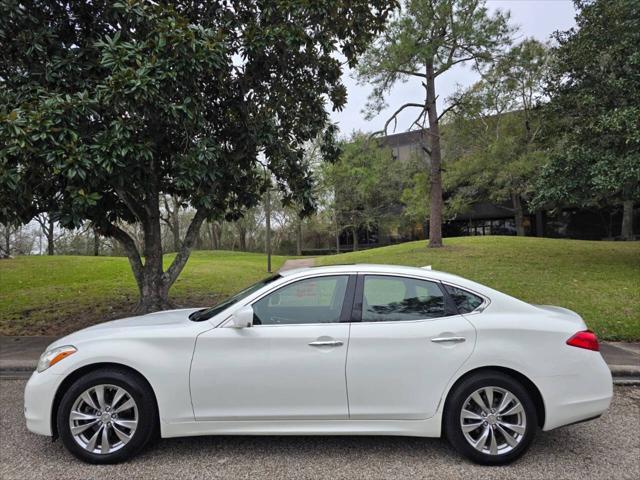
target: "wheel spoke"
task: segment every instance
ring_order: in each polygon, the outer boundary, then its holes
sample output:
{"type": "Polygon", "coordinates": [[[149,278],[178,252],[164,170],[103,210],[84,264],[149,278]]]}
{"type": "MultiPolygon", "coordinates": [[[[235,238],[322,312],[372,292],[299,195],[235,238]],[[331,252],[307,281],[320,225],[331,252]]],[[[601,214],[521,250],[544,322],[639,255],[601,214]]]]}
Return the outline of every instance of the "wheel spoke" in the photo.
{"type": "Polygon", "coordinates": [[[504,422],[499,422],[500,427],[506,428],[518,434],[523,435],[525,432],[525,427],[519,425],[506,423],[504,422]]]}
{"type": "Polygon", "coordinates": [[[125,390],[121,388],[118,388],[116,392],[110,405],[113,410],[119,402],[126,394],[125,390]]]}
{"type": "Polygon", "coordinates": [[[114,413],[119,413],[134,407],[135,403],[132,398],[130,398],[119,407],[113,410],[114,413]]]}
{"type": "Polygon", "coordinates": [[[484,420],[481,416],[473,412],[466,409],[463,409],[461,415],[463,419],[480,421],[481,422],[484,420]]]}
{"type": "Polygon", "coordinates": [[[94,434],[89,441],[86,446],[85,449],[92,452],[95,450],[96,444],[98,437],[103,430],[104,430],[104,426],[102,425],[101,425],[94,434]]]}
{"type": "Polygon", "coordinates": [[[500,414],[503,416],[508,416],[517,414],[521,412],[523,412],[523,408],[521,404],[517,402],[512,406],[512,407],[505,411],[500,414]]]}
{"type": "Polygon", "coordinates": [[[90,394],[88,390],[81,395],[82,400],[92,408],[97,411],[99,409],[90,394]]]}
{"type": "Polygon", "coordinates": [[[109,452],[111,446],[109,442],[108,435],[108,428],[104,425],[102,430],[101,449],[101,454],[105,454],[109,452]]]}
{"type": "Polygon", "coordinates": [[[104,385],[99,385],[94,388],[98,402],[98,404],[100,409],[104,409],[106,407],[106,403],[104,397],[104,385]]]}
{"type": "Polygon", "coordinates": [[[135,420],[128,420],[114,419],[111,421],[117,425],[124,427],[128,429],[133,429],[137,427],[137,423],[139,423],[135,420]]]}
{"type": "Polygon", "coordinates": [[[498,413],[505,415],[502,413],[514,399],[513,395],[509,392],[505,392],[499,407],[498,408],[498,413]]]}
{"type": "Polygon", "coordinates": [[[487,425],[483,431],[481,435],[477,440],[474,445],[474,447],[478,450],[482,451],[484,449],[490,430],[490,429],[487,425]]]}
{"type": "Polygon", "coordinates": [[[496,438],[495,429],[491,429],[490,451],[491,455],[497,455],[498,453],[496,438]]]}
{"type": "Polygon", "coordinates": [[[489,414],[489,410],[481,396],[480,397],[479,391],[477,391],[473,393],[471,397],[475,402],[482,410],[484,412],[489,414]]]}
{"type": "Polygon", "coordinates": [[[468,433],[469,432],[473,431],[482,426],[482,422],[479,422],[475,423],[468,423],[463,425],[462,428],[463,431],[468,433]]]}
{"type": "Polygon", "coordinates": [[[492,387],[488,387],[484,389],[485,395],[486,395],[488,404],[488,408],[491,409],[493,405],[493,397],[494,391],[492,387]]]}
{"type": "Polygon", "coordinates": [[[118,429],[116,425],[113,425],[113,430],[118,438],[125,444],[130,440],[131,436],[126,434],[122,431],[118,429]]]}
{"type": "Polygon", "coordinates": [[[89,421],[96,420],[99,418],[98,416],[77,411],[71,411],[70,415],[70,419],[72,420],[81,421],[89,421]]]}
{"type": "Polygon", "coordinates": [[[75,436],[79,435],[85,431],[89,428],[95,425],[98,421],[98,419],[93,420],[93,421],[77,426],[71,428],[71,434],[75,436]]]}
{"type": "Polygon", "coordinates": [[[509,446],[513,448],[517,446],[518,445],[518,441],[508,432],[499,424],[497,426],[499,430],[503,436],[505,440],[509,445],[509,446]]]}

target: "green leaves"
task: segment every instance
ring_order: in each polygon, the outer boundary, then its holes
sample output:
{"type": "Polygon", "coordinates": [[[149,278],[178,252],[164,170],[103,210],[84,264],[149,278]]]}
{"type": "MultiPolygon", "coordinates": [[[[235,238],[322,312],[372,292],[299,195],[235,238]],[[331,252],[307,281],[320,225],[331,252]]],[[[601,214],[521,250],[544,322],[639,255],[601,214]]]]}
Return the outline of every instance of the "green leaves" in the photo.
{"type": "Polygon", "coordinates": [[[576,20],[579,28],[555,34],[559,45],[554,51],[555,57],[552,70],[547,83],[547,90],[551,98],[548,110],[548,135],[558,142],[550,161],[543,170],[538,186],[537,204],[554,203],[569,205],[615,204],[625,200],[640,200],[640,78],[637,73],[640,69],[640,13],[634,0],[598,0],[592,2],[576,1],[579,12],[576,20]]]}

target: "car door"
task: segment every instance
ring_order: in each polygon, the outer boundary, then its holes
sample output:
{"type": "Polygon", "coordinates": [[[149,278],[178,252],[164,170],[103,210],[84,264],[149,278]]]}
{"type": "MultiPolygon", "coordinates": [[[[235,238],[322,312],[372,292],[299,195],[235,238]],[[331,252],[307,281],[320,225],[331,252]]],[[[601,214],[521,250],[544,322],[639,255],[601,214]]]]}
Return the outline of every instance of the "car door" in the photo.
{"type": "Polygon", "coordinates": [[[196,420],[255,420],[344,419],[348,418],[345,370],[351,308],[356,276],[340,275],[326,275],[294,281],[271,292],[253,302],[254,322],[253,327],[240,329],[222,326],[201,334],[196,343],[191,372],[191,392],[196,420]]]}
{"type": "Polygon", "coordinates": [[[386,275],[359,275],[354,304],[354,317],[351,329],[346,372],[350,414],[350,419],[424,419],[434,415],[443,392],[450,379],[472,352],[476,336],[474,326],[458,313],[439,282],[409,277],[386,275]]]}

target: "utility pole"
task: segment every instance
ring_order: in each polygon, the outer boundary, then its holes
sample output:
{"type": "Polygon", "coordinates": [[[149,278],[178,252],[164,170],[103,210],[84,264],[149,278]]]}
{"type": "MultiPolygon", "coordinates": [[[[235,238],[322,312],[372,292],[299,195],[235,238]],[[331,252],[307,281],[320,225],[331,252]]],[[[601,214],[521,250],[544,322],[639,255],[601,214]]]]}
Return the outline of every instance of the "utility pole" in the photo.
{"type": "Polygon", "coordinates": [[[265,205],[266,227],[266,243],[267,265],[267,272],[271,274],[271,221],[270,217],[271,213],[270,196],[270,186],[268,186],[265,196],[265,205]]]}

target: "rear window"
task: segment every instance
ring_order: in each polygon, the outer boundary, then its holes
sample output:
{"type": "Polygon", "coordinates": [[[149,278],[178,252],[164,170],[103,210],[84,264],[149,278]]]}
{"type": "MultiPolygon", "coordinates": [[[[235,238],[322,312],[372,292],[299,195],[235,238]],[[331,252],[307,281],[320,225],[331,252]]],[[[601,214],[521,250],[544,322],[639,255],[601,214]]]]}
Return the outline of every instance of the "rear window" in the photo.
{"type": "Polygon", "coordinates": [[[484,301],[481,297],[463,289],[456,287],[444,284],[446,290],[453,300],[459,313],[463,314],[465,313],[469,313],[477,309],[484,301]]]}

